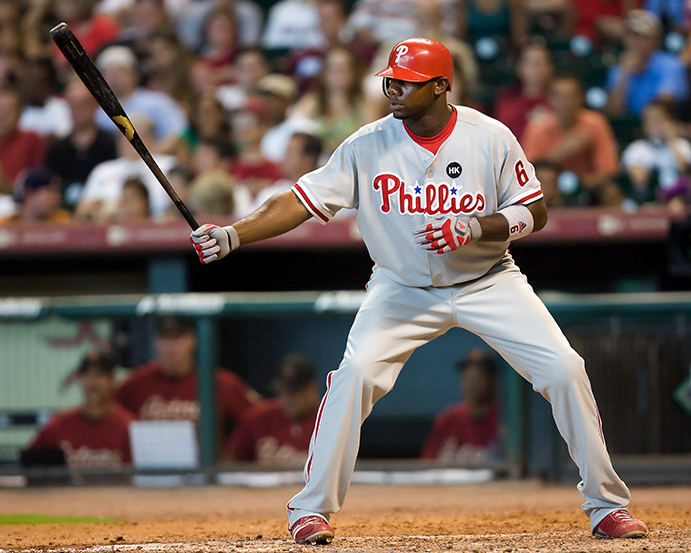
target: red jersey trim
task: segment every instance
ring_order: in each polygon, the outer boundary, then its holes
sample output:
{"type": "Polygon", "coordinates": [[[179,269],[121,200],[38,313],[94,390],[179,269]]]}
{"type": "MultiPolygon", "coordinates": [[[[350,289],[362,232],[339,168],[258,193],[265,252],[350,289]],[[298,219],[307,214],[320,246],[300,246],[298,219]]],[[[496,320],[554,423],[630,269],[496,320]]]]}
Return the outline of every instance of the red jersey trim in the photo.
{"type": "Polygon", "coordinates": [[[299,198],[302,202],[313,215],[318,218],[325,223],[329,222],[330,219],[317,208],[310,199],[304,190],[302,189],[300,185],[296,183],[292,188],[297,194],[299,198]]]}
{"type": "Polygon", "coordinates": [[[544,196],[541,190],[539,190],[519,200],[517,203],[524,204],[528,202],[533,203],[529,201],[532,200],[536,201],[544,196]]]}
{"type": "Polygon", "coordinates": [[[449,121],[442,131],[433,137],[421,137],[412,133],[403,120],[404,127],[409,136],[419,145],[436,155],[443,142],[450,136],[457,121],[457,112],[454,106],[452,106],[453,113],[449,121]]]}

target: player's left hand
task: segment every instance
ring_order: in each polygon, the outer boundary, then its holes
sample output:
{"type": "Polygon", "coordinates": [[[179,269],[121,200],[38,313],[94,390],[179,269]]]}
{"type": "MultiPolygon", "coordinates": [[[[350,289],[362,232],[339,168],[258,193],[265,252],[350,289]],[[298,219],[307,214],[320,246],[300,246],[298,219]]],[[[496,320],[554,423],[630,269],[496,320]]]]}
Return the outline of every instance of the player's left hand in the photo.
{"type": "Polygon", "coordinates": [[[204,224],[190,234],[190,239],[200,259],[201,263],[206,264],[226,256],[231,250],[229,234],[225,228],[212,224],[204,224]]]}
{"type": "Polygon", "coordinates": [[[451,217],[443,217],[432,221],[426,224],[413,229],[416,243],[420,245],[428,251],[433,251],[440,254],[455,250],[480,237],[474,236],[470,223],[470,217],[451,217]]]}

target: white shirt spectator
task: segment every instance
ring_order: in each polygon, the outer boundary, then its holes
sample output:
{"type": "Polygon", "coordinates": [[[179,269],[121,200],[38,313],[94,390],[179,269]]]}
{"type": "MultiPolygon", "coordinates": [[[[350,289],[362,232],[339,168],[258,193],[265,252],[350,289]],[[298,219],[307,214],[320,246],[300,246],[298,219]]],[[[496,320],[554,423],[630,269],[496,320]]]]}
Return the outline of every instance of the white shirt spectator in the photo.
{"type": "Polygon", "coordinates": [[[62,139],[71,133],[72,129],[72,119],[68,104],[64,99],[53,96],[48,99],[43,106],[26,106],[23,110],[20,118],[19,125],[20,130],[27,131],[32,131],[43,136],[52,135],[62,139]]]}
{"type": "MultiPolygon", "coordinates": [[[[184,111],[180,107],[172,98],[163,92],[150,90],[143,88],[139,88],[128,98],[122,102],[123,109],[131,116],[136,113],[147,116],[153,122],[156,141],[160,141],[169,136],[182,134],[187,127],[187,118],[184,111]]],[[[96,115],[96,121],[99,127],[106,131],[116,133],[118,128],[103,110],[99,110],[96,115]]]]}
{"type": "MultiPolygon", "coordinates": [[[[80,203],[95,200],[103,202],[106,212],[111,213],[115,210],[122,194],[123,183],[130,178],[139,178],[148,188],[152,217],[161,215],[171,207],[171,200],[145,163],[141,160],[131,160],[124,158],[120,158],[101,163],[94,168],[87,179],[81,198],[80,203]]],[[[175,156],[153,156],[166,177],[176,163],[175,156]]]]}
{"type": "Polygon", "coordinates": [[[262,39],[262,47],[269,49],[298,49],[317,48],[323,46],[324,38],[319,26],[319,16],[316,3],[305,0],[281,0],[270,8],[267,18],[266,26],[262,39]]]}
{"type": "MultiPolygon", "coordinates": [[[[621,160],[623,168],[627,170],[631,167],[640,167],[650,172],[658,171],[658,181],[661,188],[667,188],[675,184],[681,172],[673,151],[663,140],[640,139],[633,142],[623,151],[621,160]]],[[[691,142],[683,138],[676,138],[675,145],[687,163],[691,165],[691,142]]]]}
{"type": "MultiPolygon", "coordinates": [[[[417,28],[416,13],[417,0],[357,0],[348,21],[347,27],[351,32],[363,29],[370,31],[379,43],[388,42],[396,42],[416,35],[417,28]]],[[[455,35],[456,29],[455,0],[440,0],[446,16],[442,28],[447,34],[455,35]]]]}
{"type": "Polygon", "coordinates": [[[289,117],[281,123],[267,130],[261,142],[261,151],[265,158],[275,163],[281,163],[285,157],[287,145],[291,137],[294,133],[299,132],[318,135],[321,129],[319,123],[303,116],[294,115],[289,117]]]}

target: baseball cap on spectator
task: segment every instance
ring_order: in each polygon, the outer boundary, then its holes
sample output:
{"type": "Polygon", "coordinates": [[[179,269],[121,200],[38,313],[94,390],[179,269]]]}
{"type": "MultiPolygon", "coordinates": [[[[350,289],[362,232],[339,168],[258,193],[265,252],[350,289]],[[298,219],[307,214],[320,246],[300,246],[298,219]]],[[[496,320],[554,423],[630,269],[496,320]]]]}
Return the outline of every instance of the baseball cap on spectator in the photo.
{"type": "Polygon", "coordinates": [[[96,63],[99,69],[103,71],[110,67],[117,66],[126,67],[130,69],[137,69],[138,65],[137,57],[131,49],[125,46],[115,45],[104,49],[97,58],[96,63]]]}
{"type": "Polygon", "coordinates": [[[26,169],[19,174],[15,183],[15,191],[14,196],[16,202],[23,202],[27,191],[36,191],[43,187],[53,185],[58,183],[56,176],[51,173],[47,168],[35,167],[26,169]]]}
{"type": "Polygon", "coordinates": [[[193,321],[190,319],[173,315],[168,315],[160,318],[157,325],[157,336],[161,338],[177,338],[183,335],[197,331],[193,321]]]}
{"type": "Polygon", "coordinates": [[[265,76],[258,81],[255,87],[258,93],[269,94],[275,96],[284,100],[292,102],[297,97],[297,86],[294,80],[288,76],[274,73],[265,76]]]}
{"type": "Polygon", "coordinates": [[[497,364],[494,356],[487,351],[481,348],[475,348],[470,351],[466,358],[456,364],[456,368],[461,372],[462,372],[469,367],[474,366],[481,367],[488,375],[496,375],[497,371],[497,364]]]}
{"type": "Polygon", "coordinates": [[[237,110],[233,116],[233,121],[235,125],[238,119],[247,114],[251,114],[256,120],[256,122],[267,123],[270,115],[263,102],[257,98],[249,97],[245,104],[241,109],[237,110]]]}
{"type": "Polygon", "coordinates": [[[107,352],[97,349],[91,349],[83,358],[74,373],[79,376],[91,371],[94,371],[103,374],[112,375],[114,370],[115,364],[113,357],[107,352]]]}
{"type": "Polygon", "coordinates": [[[643,9],[634,9],[629,12],[626,21],[626,30],[632,33],[649,38],[655,38],[659,37],[662,31],[662,27],[660,19],[653,13],[643,9]]]}
{"type": "Polygon", "coordinates": [[[311,361],[303,355],[299,354],[291,354],[282,361],[280,372],[278,376],[273,382],[273,387],[276,392],[295,393],[301,391],[306,388],[316,380],[314,367],[311,361]]]}

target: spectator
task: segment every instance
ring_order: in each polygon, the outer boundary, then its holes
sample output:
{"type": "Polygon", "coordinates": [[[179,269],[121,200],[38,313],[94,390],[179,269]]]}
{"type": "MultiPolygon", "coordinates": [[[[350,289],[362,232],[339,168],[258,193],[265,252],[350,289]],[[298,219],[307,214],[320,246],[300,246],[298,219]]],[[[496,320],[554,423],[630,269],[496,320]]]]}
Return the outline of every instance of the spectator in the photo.
{"type": "Polygon", "coordinates": [[[20,52],[22,48],[22,27],[23,3],[19,0],[0,0],[0,52],[20,52]]]}
{"type": "Polygon", "coordinates": [[[292,77],[298,85],[300,95],[306,93],[312,89],[318,75],[322,69],[324,56],[327,51],[337,47],[345,47],[357,57],[363,65],[370,65],[376,51],[375,45],[352,37],[347,28],[347,13],[343,0],[321,0],[317,6],[319,18],[319,27],[324,37],[323,43],[316,47],[294,50],[287,55],[282,72],[292,77]]]}
{"type": "MultiPolygon", "coordinates": [[[[148,188],[151,204],[152,215],[158,217],[169,209],[171,201],[148,167],[128,141],[122,134],[118,133],[116,141],[117,158],[97,165],[89,175],[75,213],[76,218],[82,221],[104,222],[111,219],[121,199],[123,186],[128,179],[135,177],[140,178],[148,188]]],[[[153,142],[154,136],[153,122],[145,116],[131,113],[130,118],[140,137],[145,144],[153,142]]],[[[154,157],[161,170],[167,175],[177,162],[173,156],[155,155],[154,157]]]]}
{"type": "Polygon", "coordinates": [[[518,85],[500,89],[495,100],[493,117],[506,124],[521,143],[526,125],[532,119],[542,114],[549,109],[549,88],[553,73],[553,60],[550,52],[545,46],[537,44],[529,44],[522,48],[519,57],[516,70],[518,81],[518,85]]]}
{"type": "Polygon", "coordinates": [[[315,47],[319,47],[323,42],[324,38],[319,28],[319,17],[317,7],[317,0],[279,0],[270,7],[261,41],[262,45],[265,49],[284,49],[291,50],[315,47]]]}
{"type": "MultiPolygon", "coordinates": [[[[444,5],[441,0],[417,0],[415,7],[415,12],[417,27],[415,35],[437,41],[444,45],[450,52],[455,61],[459,66],[470,94],[479,83],[479,70],[472,47],[444,30],[444,24],[445,18],[444,5]]],[[[454,84],[456,79],[454,75],[454,84]]]]}
{"type": "Polygon", "coordinates": [[[276,398],[262,401],[248,409],[226,444],[225,453],[228,458],[238,461],[252,461],[260,464],[287,467],[298,467],[304,465],[307,458],[310,440],[315,425],[320,398],[319,387],[311,361],[302,355],[294,354],[286,357],[282,362],[280,372],[274,383],[276,398]]]}
{"type": "Polygon", "coordinates": [[[481,464],[498,456],[499,452],[499,415],[497,403],[497,369],[494,357],[484,349],[477,348],[472,350],[464,360],[457,365],[461,374],[460,389],[465,401],[448,407],[435,417],[431,431],[426,440],[421,455],[422,459],[450,462],[481,464]]]}
{"type": "Polygon", "coordinates": [[[45,140],[33,131],[23,131],[18,128],[23,106],[23,101],[20,92],[15,88],[6,87],[0,90],[0,194],[12,194],[16,177],[23,169],[42,166],[44,162],[45,146],[45,140]]]}
{"type": "Polygon", "coordinates": [[[120,198],[115,212],[112,219],[113,222],[122,223],[141,223],[149,220],[151,214],[149,197],[149,193],[147,188],[140,178],[135,177],[128,179],[123,183],[122,194],[120,198]]]}
{"type": "Polygon", "coordinates": [[[181,164],[188,168],[192,168],[192,158],[200,140],[209,139],[216,139],[227,140],[230,134],[230,129],[223,104],[217,99],[213,91],[208,91],[195,97],[191,116],[189,124],[179,138],[177,152],[177,157],[181,164]]]}
{"type": "Polygon", "coordinates": [[[265,158],[275,163],[280,163],[285,157],[287,145],[290,138],[295,132],[319,133],[319,124],[301,115],[288,116],[289,107],[292,106],[297,96],[297,88],[294,81],[288,76],[272,73],[261,79],[257,84],[255,91],[256,95],[262,102],[268,113],[268,128],[262,140],[261,149],[265,158]]]}
{"type": "Polygon", "coordinates": [[[263,11],[256,2],[248,0],[197,0],[188,4],[177,21],[177,33],[183,43],[191,50],[197,51],[201,48],[203,40],[203,31],[204,23],[212,10],[217,7],[222,7],[233,10],[237,23],[239,46],[246,47],[258,46],[263,24],[263,11]]]}
{"type": "MultiPolygon", "coordinates": [[[[417,24],[417,0],[357,0],[354,5],[348,21],[348,28],[360,40],[390,49],[390,44],[384,45],[384,43],[395,43],[402,39],[415,35],[417,24]]],[[[458,35],[458,19],[457,2],[453,0],[442,0],[444,9],[444,17],[442,23],[444,32],[454,36],[458,35]]]]}
{"type": "Polygon", "coordinates": [[[594,2],[590,0],[571,0],[575,14],[575,25],[572,34],[586,37],[596,44],[600,48],[608,47],[619,43],[624,35],[625,29],[625,22],[628,12],[640,6],[640,0],[612,0],[605,2],[594,2]]]}
{"type": "Polygon", "coordinates": [[[150,40],[150,56],[145,66],[145,72],[146,87],[151,90],[159,91],[174,99],[185,113],[189,114],[192,108],[194,93],[191,81],[190,74],[192,63],[192,58],[173,32],[168,30],[162,30],[155,33],[150,40]]]}
{"type": "Polygon", "coordinates": [[[131,49],[139,60],[147,60],[151,54],[152,39],[156,34],[168,30],[171,24],[163,3],[159,0],[136,0],[128,11],[123,28],[118,37],[117,44],[131,49]]]}
{"type": "Polygon", "coordinates": [[[250,192],[253,199],[261,190],[271,185],[282,176],[279,166],[264,157],[261,146],[262,140],[268,127],[268,113],[263,104],[256,99],[249,99],[244,108],[235,112],[232,117],[232,133],[235,141],[238,146],[239,153],[232,166],[230,172],[237,180],[240,185],[245,186],[250,192]]]}
{"type": "Polygon", "coordinates": [[[218,169],[211,169],[201,173],[191,182],[189,193],[189,209],[197,216],[223,216],[228,217],[234,214],[236,210],[235,192],[236,186],[235,181],[226,171],[218,169]]]}
{"type": "Polygon", "coordinates": [[[657,99],[676,104],[686,99],[688,95],[688,82],[685,69],[681,61],[676,57],[659,49],[662,30],[660,20],[653,14],[644,10],[632,10],[627,17],[624,39],[625,48],[620,58],[620,63],[609,71],[607,82],[609,97],[604,111],[613,118],[627,114],[640,116],[645,106],[652,101],[657,99]]]}
{"type": "Polygon", "coordinates": [[[70,113],[72,130],[69,136],[51,143],[46,154],[46,166],[61,179],[64,199],[70,208],[74,208],[79,200],[85,183],[90,172],[99,164],[116,158],[115,138],[110,134],[98,128],[95,122],[95,114],[99,107],[97,102],[83,84],[74,78],[66,87],[64,94],[70,113]]]}
{"type": "Polygon", "coordinates": [[[21,75],[21,88],[25,103],[19,123],[19,128],[24,131],[33,131],[48,138],[63,138],[71,132],[72,124],[68,105],[65,100],[55,95],[57,79],[56,69],[50,57],[25,61],[21,75]]]}
{"type": "MultiPolygon", "coordinates": [[[[198,378],[195,355],[197,340],[196,329],[191,321],[173,316],[165,316],[159,320],[154,343],[157,355],[154,359],[135,368],[115,393],[115,400],[143,420],[198,420],[200,410],[198,396],[198,378]]],[[[233,425],[260,397],[235,374],[218,367],[215,373],[216,394],[218,407],[219,424],[224,436],[233,425]]]]}
{"type": "Polygon", "coordinates": [[[559,186],[559,168],[556,163],[545,161],[538,161],[534,166],[536,177],[539,180],[545,203],[548,208],[557,208],[564,207],[566,203],[564,196],[559,186]]]}
{"type": "Polygon", "coordinates": [[[71,222],[72,217],[69,211],[61,208],[60,180],[47,170],[40,168],[31,168],[23,171],[17,178],[15,197],[18,205],[18,211],[13,215],[0,220],[0,225],[19,223],[55,223],[66,224],[71,222]]]}
{"type": "Polygon", "coordinates": [[[504,37],[509,39],[509,45],[519,49],[528,39],[528,20],[524,2],[520,0],[458,0],[458,36],[473,43],[482,37],[504,37]]]}
{"type": "Polygon", "coordinates": [[[23,27],[25,38],[25,46],[28,50],[27,55],[37,56],[47,55],[51,53],[60,74],[70,71],[68,62],[56,46],[50,42],[47,52],[43,45],[47,44],[46,38],[43,34],[45,27],[43,22],[48,19],[50,9],[55,20],[67,23],[88,54],[93,58],[107,45],[114,41],[118,36],[120,29],[116,21],[107,15],[93,13],[94,2],[90,0],[56,0],[52,2],[29,2],[30,7],[23,20],[23,27]]]}
{"type": "Polygon", "coordinates": [[[115,388],[114,363],[110,355],[94,349],[84,356],[74,374],[69,377],[66,382],[76,379],[80,384],[84,400],[81,405],[55,414],[40,431],[29,447],[29,451],[35,454],[47,450],[59,449],[63,451],[67,465],[71,468],[83,469],[120,467],[131,463],[131,457],[128,426],[136,418],[124,408],[113,401],[113,393],[115,388]]]}
{"type": "Polygon", "coordinates": [[[261,190],[250,207],[244,211],[250,213],[262,205],[266,200],[279,191],[291,188],[301,176],[315,170],[319,167],[323,149],[321,139],[314,135],[299,132],[292,135],[288,143],[285,159],[281,165],[282,177],[269,187],[261,190]]]}
{"type": "Polygon", "coordinates": [[[234,82],[235,74],[234,62],[239,48],[238,41],[237,22],[232,10],[225,8],[215,8],[209,15],[205,24],[204,43],[192,69],[192,77],[194,88],[198,91],[214,90],[221,85],[226,85],[234,82]]]}
{"type": "Polygon", "coordinates": [[[633,142],[622,153],[622,168],[626,173],[632,188],[632,197],[639,202],[653,201],[657,198],[664,203],[676,195],[675,190],[680,184],[684,186],[686,181],[680,182],[680,177],[687,172],[691,162],[691,144],[687,139],[678,137],[674,119],[667,104],[660,101],[653,101],[644,108],[642,120],[645,138],[633,142]]]}
{"type": "Polygon", "coordinates": [[[325,55],[323,68],[319,75],[314,92],[304,95],[296,104],[293,113],[307,117],[319,125],[319,134],[322,139],[326,154],[330,155],[342,141],[361,127],[365,122],[363,114],[364,99],[362,86],[363,70],[358,58],[344,47],[336,47],[325,55]]]}
{"type": "Polygon", "coordinates": [[[259,81],[270,73],[270,66],[269,62],[261,48],[251,47],[238,52],[235,64],[235,84],[222,85],[217,88],[215,94],[218,99],[226,110],[230,112],[242,108],[259,81]]]}
{"type": "Polygon", "coordinates": [[[523,136],[523,146],[527,157],[531,162],[546,161],[553,162],[559,166],[560,171],[571,171],[576,174],[589,197],[589,202],[596,204],[618,205],[616,185],[610,180],[618,174],[618,157],[617,146],[613,132],[608,122],[602,114],[584,108],[583,90],[578,78],[571,76],[561,76],[554,79],[550,92],[550,100],[553,111],[529,122],[523,136]]]}
{"type": "Polygon", "coordinates": [[[644,4],[645,10],[655,14],[663,23],[666,30],[670,31],[685,32],[685,16],[684,12],[686,0],[645,0],[644,4]]]}
{"type": "MultiPolygon", "coordinates": [[[[153,152],[170,153],[177,144],[178,137],[186,128],[187,120],[184,112],[171,97],[160,91],[147,90],[139,85],[139,73],[137,60],[132,50],[124,46],[109,46],[97,57],[97,64],[125,110],[129,114],[137,113],[145,115],[153,122],[154,133],[148,145],[153,152]]],[[[96,118],[97,124],[103,129],[110,132],[118,132],[115,125],[103,110],[98,110],[96,118]]]]}

